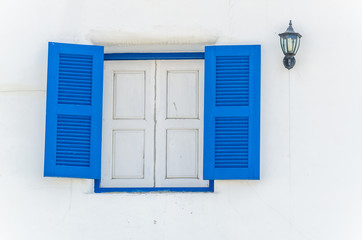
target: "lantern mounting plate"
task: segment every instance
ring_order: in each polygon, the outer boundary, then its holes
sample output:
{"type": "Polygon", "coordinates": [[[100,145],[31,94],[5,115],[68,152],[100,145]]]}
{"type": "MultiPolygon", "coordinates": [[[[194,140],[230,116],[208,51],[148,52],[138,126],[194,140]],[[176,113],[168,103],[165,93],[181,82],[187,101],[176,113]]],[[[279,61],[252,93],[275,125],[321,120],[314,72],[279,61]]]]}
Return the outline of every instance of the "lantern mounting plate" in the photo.
{"type": "Polygon", "coordinates": [[[289,70],[293,68],[296,62],[295,57],[290,55],[286,55],[288,56],[285,56],[283,60],[283,64],[285,67],[286,68],[289,70]]]}

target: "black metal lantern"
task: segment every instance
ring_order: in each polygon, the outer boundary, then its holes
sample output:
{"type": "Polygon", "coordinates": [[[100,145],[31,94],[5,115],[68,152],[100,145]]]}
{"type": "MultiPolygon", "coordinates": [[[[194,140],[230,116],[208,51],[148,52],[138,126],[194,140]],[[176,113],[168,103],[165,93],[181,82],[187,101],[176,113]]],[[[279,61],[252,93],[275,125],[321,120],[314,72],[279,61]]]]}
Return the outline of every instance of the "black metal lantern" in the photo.
{"type": "Polygon", "coordinates": [[[300,39],[302,36],[298,33],[294,32],[294,30],[292,26],[292,21],[290,20],[289,26],[285,32],[279,34],[280,38],[280,44],[283,52],[285,56],[283,60],[283,63],[285,67],[289,70],[295,66],[296,61],[294,57],[298,51],[300,44],[300,39]]]}

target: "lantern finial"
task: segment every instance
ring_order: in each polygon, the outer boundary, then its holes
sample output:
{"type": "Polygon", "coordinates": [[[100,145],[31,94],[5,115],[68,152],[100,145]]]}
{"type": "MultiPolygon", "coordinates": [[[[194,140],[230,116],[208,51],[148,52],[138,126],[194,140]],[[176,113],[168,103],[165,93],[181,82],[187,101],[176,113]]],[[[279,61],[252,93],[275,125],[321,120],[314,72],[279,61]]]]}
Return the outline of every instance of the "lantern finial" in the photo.
{"type": "Polygon", "coordinates": [[[292,20],[290,20],[289,25],[290,26],[286,29],[286,33],[295,33],[293,28],[292,25],[292,20]]]}

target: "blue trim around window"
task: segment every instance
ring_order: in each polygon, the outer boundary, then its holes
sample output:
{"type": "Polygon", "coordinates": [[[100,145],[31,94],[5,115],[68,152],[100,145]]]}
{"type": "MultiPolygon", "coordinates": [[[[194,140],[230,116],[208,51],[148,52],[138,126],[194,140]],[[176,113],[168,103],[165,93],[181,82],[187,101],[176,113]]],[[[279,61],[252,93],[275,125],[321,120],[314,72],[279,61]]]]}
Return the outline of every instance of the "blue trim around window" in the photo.
{"type": "Polygon", "coordinates": [[[214,192],[214,180],[209,180],[209,187],[165,187],[145,188],[114,188],[100,187],[100,180],[96,179],[94,183],[94,192],[97,193],[118,192],[214,192]]]}
{"type": "Polygon", "coordinates": [[[204,52],[176,52],[172,53],[108,53],[104,54],[104,59],[105,61],[120,60],[177,60],[198,59],[204,59],[204,52]]]}
{"type": "MultiPolygon", "coordinates": [[[[174,53],[108,53],[104,54],[104,61],[129,60],[185,60],[189,59],[191,60],[200,59],[204,59],[204,52],[176,52],[174,53]]],[[[144,188],[114,188],[100,187],[100,179],[95,179],[94,184],[94,193],[121,192],[214,192],[214,180],[209,180],[209,187],[166,187],[144,188]]]]}

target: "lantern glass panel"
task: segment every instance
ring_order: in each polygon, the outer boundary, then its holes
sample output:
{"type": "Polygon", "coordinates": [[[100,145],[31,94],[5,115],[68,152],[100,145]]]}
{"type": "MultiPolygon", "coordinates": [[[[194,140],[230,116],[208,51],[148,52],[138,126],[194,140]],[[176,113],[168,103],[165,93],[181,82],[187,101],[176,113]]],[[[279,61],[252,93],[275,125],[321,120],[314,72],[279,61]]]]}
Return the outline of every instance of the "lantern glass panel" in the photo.
{"type": "Polygon", "coordinates": [[[295,35],[288,35],[286,36],[287,40],[287,53],[290,54],[294,54],[297,52],[295,52],[297,44],[297,39],[299,38],[295,35]]]}
{"type": "Polygon", "coordinates": [[[297,37],[296,44],[294,51],[294,55],[295,54],[298,52],[300,44],[300,37],[297,37]]]}
{"type": "Polygon", "coordinates": [[[288,50],[287,52],[287,38],[284,36],[280,38],[280,42],[282,50],[284,54],[287,54],[288,50]]]}

